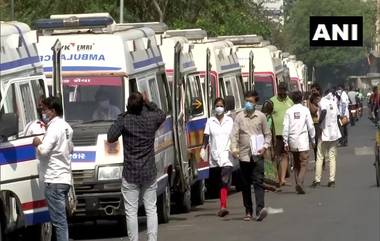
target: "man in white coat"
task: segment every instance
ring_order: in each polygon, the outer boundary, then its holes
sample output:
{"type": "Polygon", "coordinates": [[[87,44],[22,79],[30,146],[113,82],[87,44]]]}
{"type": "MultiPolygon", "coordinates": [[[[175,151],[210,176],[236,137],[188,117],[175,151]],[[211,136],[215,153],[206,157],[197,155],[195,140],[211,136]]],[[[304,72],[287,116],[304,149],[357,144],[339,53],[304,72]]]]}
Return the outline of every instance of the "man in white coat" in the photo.
{"type": "Polygon", "coordinates": [[[316,187],[320,185],[322,170],[323,158],[330,163],[329,167],[330,171],[328,186],[333,188],[335,185],[336,162],[337,146],[337,142],[342,136],[340,132],[337,119],[339,115],[339,112],[331,90],[327,90],[324,97],[321,100],[319,104],[320,110],[320,119],[319,123],[322,131],[321,136],[318,142],[317,159],[316,165],[315,178],[312,187],[316,187]]]}
{"type": "Polygon", "coordinates": [[[294,158],[294,167],[296,178],[296,192],[299,194],[305,194],[303,185],[306,172],[307,168],[307,163],[309,158],[310,142],[311,140],[312,145],[315,145],[315,130],[312,118],[310,112],[308,108],[302,105],[302,93],[299,91],[297,91],[292,94],[292,99],[295,104],[286,111],[283,124],[284,124],[283,135],[285,150],[292,153],[294,158]]]}

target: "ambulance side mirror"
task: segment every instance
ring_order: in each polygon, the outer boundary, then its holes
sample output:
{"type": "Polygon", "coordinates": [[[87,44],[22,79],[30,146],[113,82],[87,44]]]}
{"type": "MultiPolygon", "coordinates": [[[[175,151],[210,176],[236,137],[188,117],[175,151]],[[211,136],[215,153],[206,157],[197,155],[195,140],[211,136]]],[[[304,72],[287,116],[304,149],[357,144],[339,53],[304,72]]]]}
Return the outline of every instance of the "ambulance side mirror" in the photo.
{"type": "Polygon", "coordinates": [[[7,137],[13,136],[18,134],[18,118],[16,114],[17,113],[5,113],[7,114],[2,114],[0,117],[0,136],[8,138],[7,137]]]}
{"type": "Polygon", "coordinates": [[[226,96],[225,99],[225,111],[227,111],[234,110],[235,108],[235,100],[234,96],[226,96]]]}

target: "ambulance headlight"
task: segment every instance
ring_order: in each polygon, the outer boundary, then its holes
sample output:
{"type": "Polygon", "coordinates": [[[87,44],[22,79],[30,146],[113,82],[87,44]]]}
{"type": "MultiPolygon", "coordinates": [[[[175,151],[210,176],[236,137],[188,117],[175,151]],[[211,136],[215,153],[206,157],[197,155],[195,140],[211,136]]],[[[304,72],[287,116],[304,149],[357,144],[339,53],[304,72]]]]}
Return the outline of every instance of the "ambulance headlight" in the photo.
{"type": "Polygon", "coordinates": [[[123,170],[123,166],[103,166],[98,168],[98,173],[97,177],[99,181],[116,180],[117,180],[121,179],[123,170]]]}

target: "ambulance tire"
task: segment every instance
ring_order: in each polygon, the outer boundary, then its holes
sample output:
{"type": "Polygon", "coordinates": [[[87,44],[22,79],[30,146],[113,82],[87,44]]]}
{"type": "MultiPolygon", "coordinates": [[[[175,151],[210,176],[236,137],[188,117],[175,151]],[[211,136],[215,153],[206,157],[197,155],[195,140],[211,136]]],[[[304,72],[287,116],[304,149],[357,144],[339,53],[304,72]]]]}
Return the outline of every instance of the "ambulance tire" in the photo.
{"type": "Polygon", "coordinates": [[[26,230],[26,232],[24,235],[27,237],[32,237],[32,240],[41,241],[49,241],[53,240],[53,227],[51,223],[49,221],[48,223],[44,223],[28,227],[26,230]]]}
{"type": "Polygon", "coordinates": [[[171,206],[171,196],[169,184],[167,184],[165,188],[165,191],[158,197],[157,202],[157,208],[158,222],[161,223],[168,223],[170,218],[171,206]]]}
{"type": "Polygon", "coordinates": [[[3,229],[3,228],[1,216],[0,217],[0,241],[4,241],[3,232],[4,234],[3,229]]]}
{"type": "Polygon", "coordinates": [[[175,201],[176,206],[175,210],[180,213],[189,213],[191,210],[191,188],[188,188],[185,192],[181,193],[182,192],[178,192],[174,195],[176,196],[175,201]]]}
{"type": "Polygon", "coordinates": [[[203,179],[201,180],[196,181],[192,187],[191,196],[192,205],[201,205],[204,203],[205,199],[205,191],[206,193],[205,180],[203,179]]]}

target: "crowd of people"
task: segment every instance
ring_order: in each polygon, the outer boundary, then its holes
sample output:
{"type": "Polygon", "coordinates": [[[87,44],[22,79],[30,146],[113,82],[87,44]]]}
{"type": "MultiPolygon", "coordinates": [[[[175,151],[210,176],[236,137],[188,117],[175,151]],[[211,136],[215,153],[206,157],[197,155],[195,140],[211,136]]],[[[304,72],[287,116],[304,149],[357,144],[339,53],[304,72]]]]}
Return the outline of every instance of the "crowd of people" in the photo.
{"type": "MultiPolygon", "coordinates": [[[[245,215],[242,220],[248,221],[252,220],[261,221],[269,214],[265,206],[265,194],[267,190],[280,191],[283,186],[292,185],[286,181],[290,174],[289,164],[291,159],[295,178],[295,191],[299,194],[305,194],[306,190],[304,182],[311,149],[314,149],[315,165],[314,181],[310,185],[314,188],[321,184],[322,169],[325,163],[329,163],[329,174],[328,187],[335,187],[337,145],[347,145],[347,121],[350,117],[348,109],[356,100],[352,93],[346,93],[341,86],[323,91],[318,84],[312,84],[310,93],[304,96],[299,90],[288,94],[286,83],[279,83],[277,95],[264,102],[261,111],[256,107],[260,95],[255,91],[249,91],[245,93],[244,111],[238,112],[234,119],[226,112],[224,98],[217,98],[214,102],[214,115],[207,120],[204,135],[203,153],[208,148],[210,165],[220,167],[220,209],[217,215],[221,217],[228,215],[227,200],[234,165],[239,164],[239,176],[245,215]],[[253,207],[251,185],[254,187],[255,207],[253,207]]],[[[121,190],[124,198],[128,235],[130,240],[134,241],[138,240],[138,229],[137,214],[139,197],[142,197],[147,217],[147,232],[149,241],[157,240],[157,211],[156,207],[157,175],[154,153],[154,144],[155,134],[165,119],[165,113],[140,93],[134,93],[129,96],[126,112],[119,115],[108,131],[107,139],[110,144],[123,137],[124,153],[124,166],[121,190]]],[[[52,223],[55,228],[58,241],[68,241],[68,228],[65,207],[65,203],[72,181],[69,155],[73,149],[72,142],[73,129],[62,119],[62,107],[58,98],[50,97],[39,102],[41,121],[34,123],[45,134],[42,139],[36,137],[32,143],[36,146],[38,158],[41,162],[41,173],[45,183],[45,191],[52,223]]]]}
{"type": "Polygon", "coordinates": [[[286,179],[290,176],[290,169],[294,170],[296,194],[306,194],[304,182],[311,148],[314,152],[315,164],[314,168],[315,174],[310,187],[315,188],[321,184],[322,171],[327,163],[329,164],[329,172],[328,187],[335,187],[335,182],[337,151],[338,146],[346,146],[348,141],[348,132],[347,127],[350,117],[349,109],[353,105],[359,105],[361,98],[353,88],[347,93],[342,86],[328,89],[323,92],[318,84],[311,85],[310,93],[303,94],[299,91],[294,91],[289,96],[286,83],[279,83],[277,95],[264,102],[261,111],[257,110],[256,105],[259,94],[254,91],[246,92],[244,110],[237,115],[231,125],[231,118],[224,113],[224,99],[218,98],[215,102],[215,116],[208,120],[206,125],[204,149],[209,144],[208,139],[212,140],[210,147],[210,161],[218,164],[221,168],[221,180],[223,184],[220,193],[220,211],[216,214],[222,218],[229,213],[226,204],[227,183],[231,178],[231,167],[235,160],[239,160],[241,186],[245,215],[244,220],[250,220],[254,218],[259,222],[267,216],[264,199],[265,190],[280,191],[283,186],[290,186],[286,179]],[[251,184],[254,188],[256,204],[255,212],[252,211],[251,184]],[[289,169],[290,159],[292,165],[289,169]]]}

